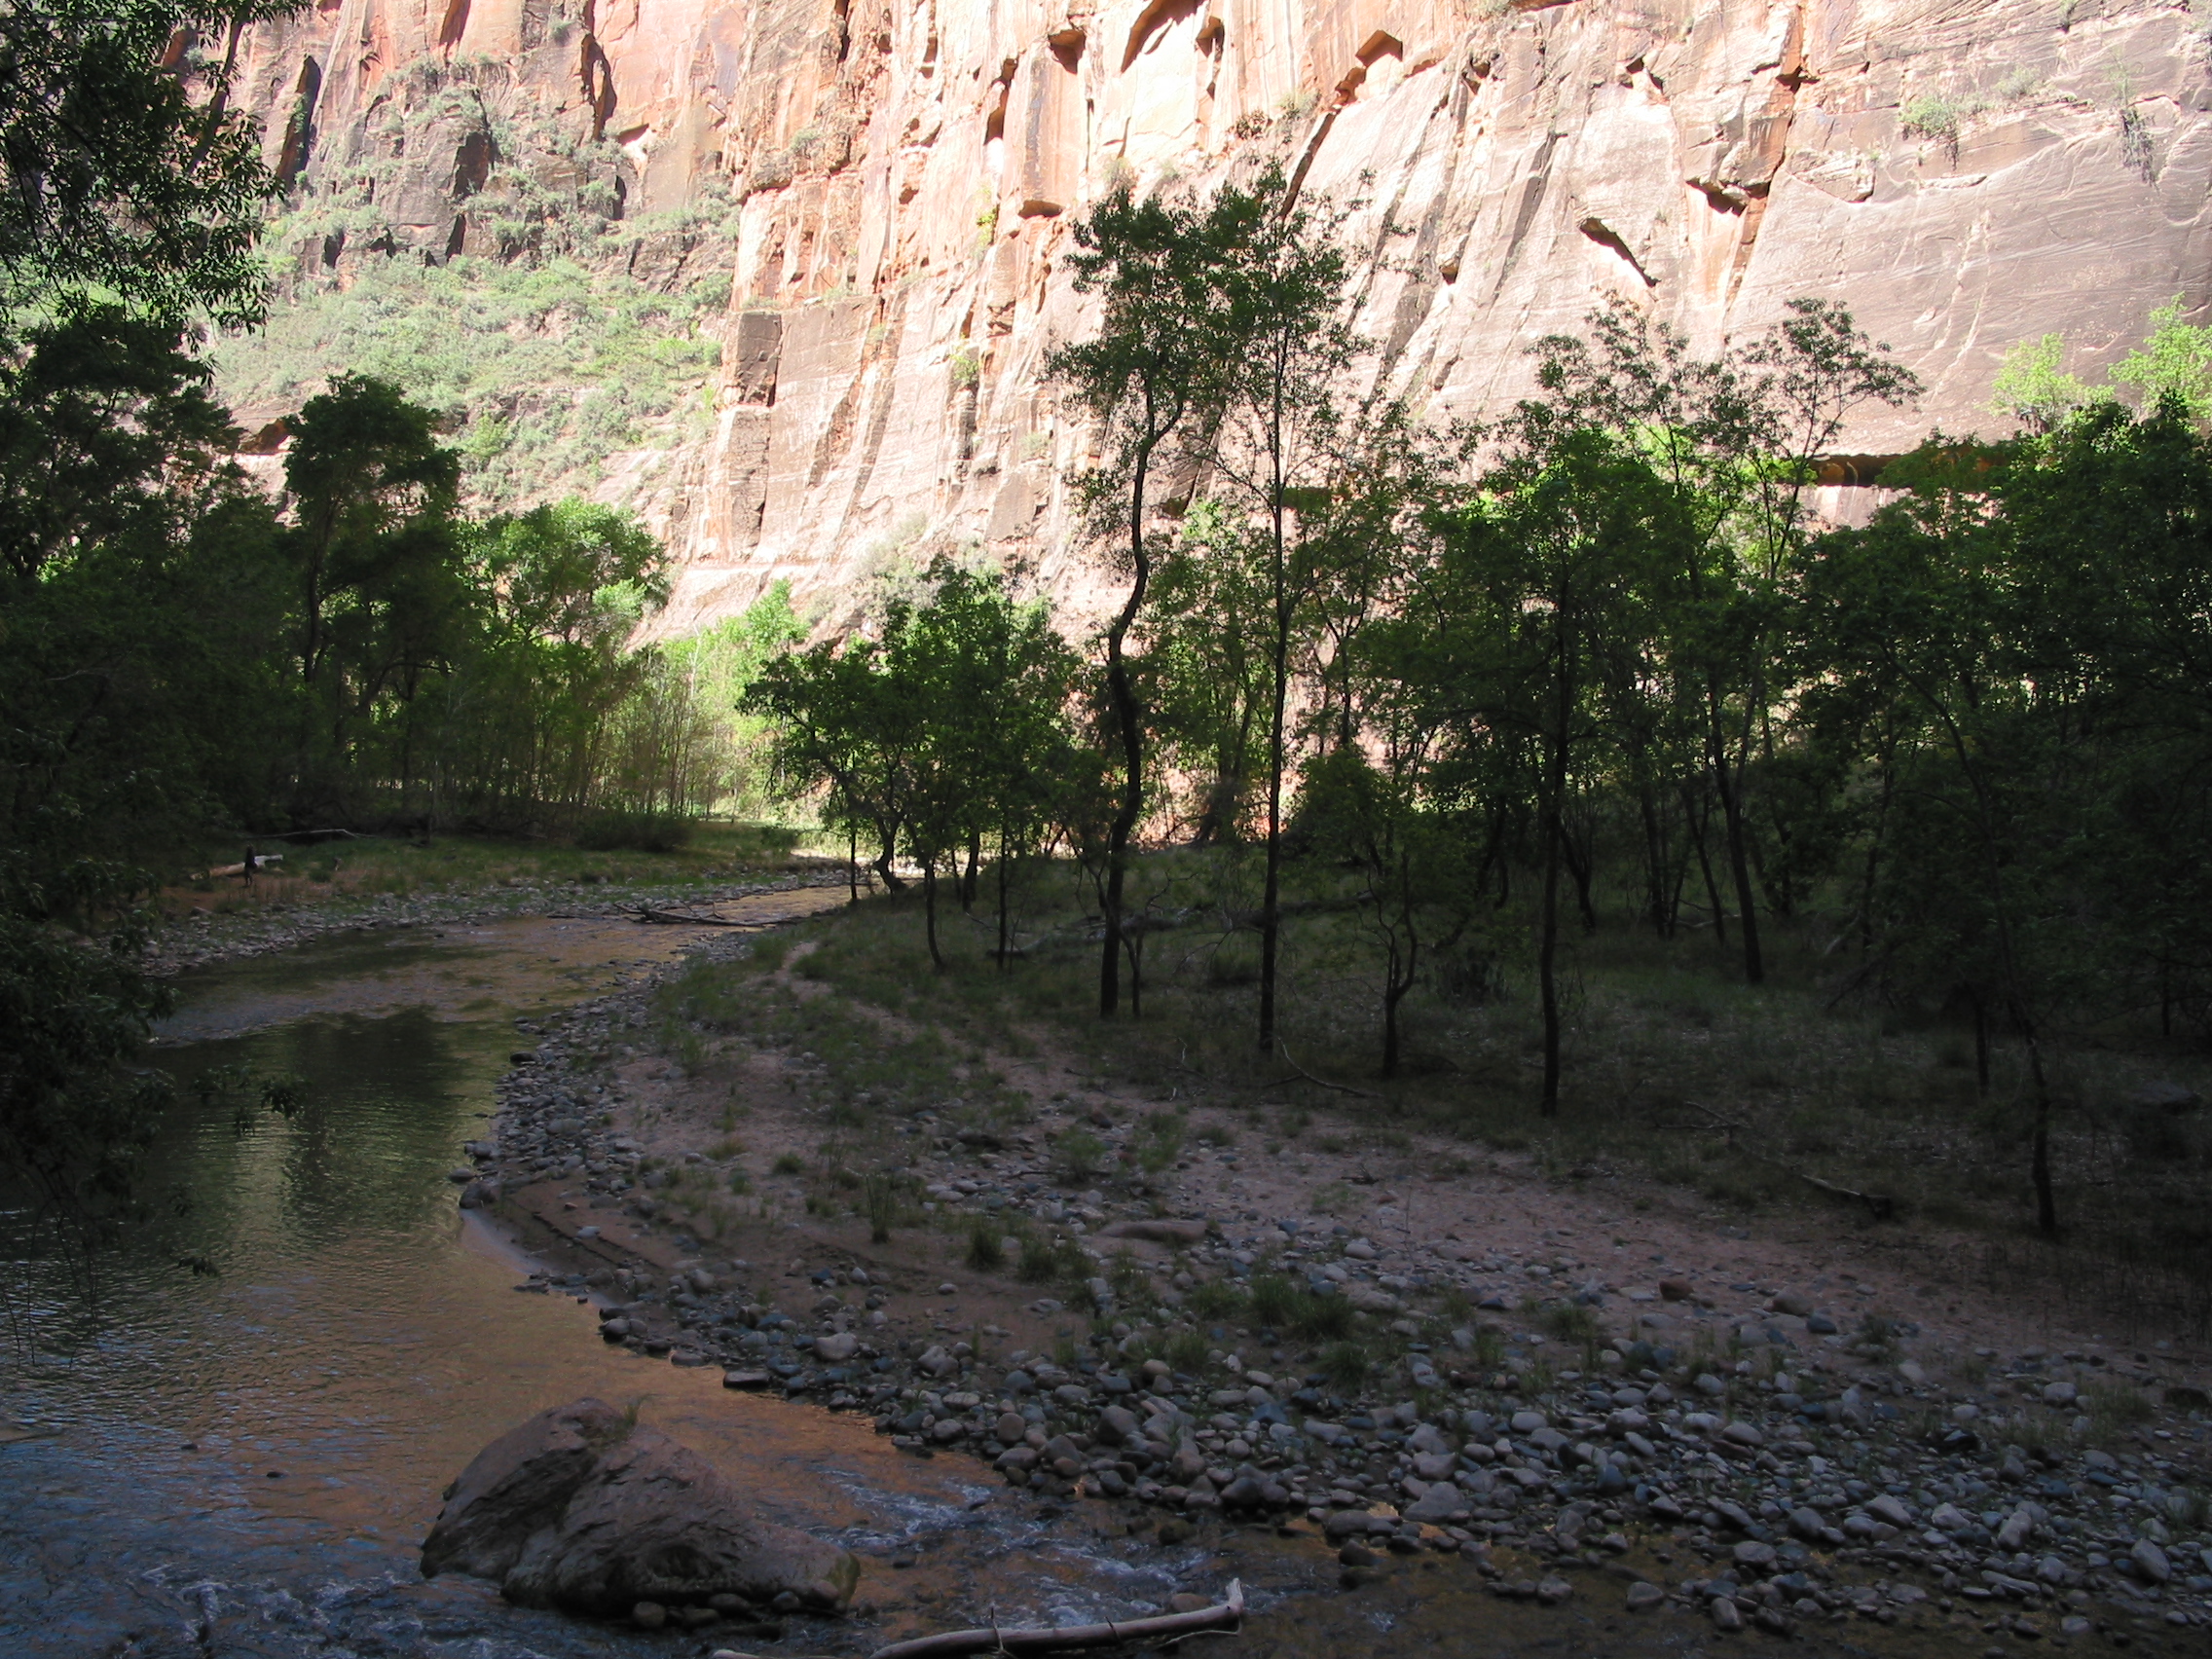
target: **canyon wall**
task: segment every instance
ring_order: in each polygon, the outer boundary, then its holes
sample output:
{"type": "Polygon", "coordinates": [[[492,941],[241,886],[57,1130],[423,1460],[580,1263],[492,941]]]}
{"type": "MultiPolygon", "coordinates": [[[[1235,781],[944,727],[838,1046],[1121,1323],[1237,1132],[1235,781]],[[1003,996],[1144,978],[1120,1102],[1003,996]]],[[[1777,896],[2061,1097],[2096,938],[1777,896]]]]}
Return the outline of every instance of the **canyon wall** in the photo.
{"type": "Polygon", "coordinates": [[[277,247],[290,287],[350,283],[374,260],[550,259],[581,219],[634,227],[571,255],[620,259],[643,281],[728,283],[710,408],[687,427],[606,460],[597,492],[645,511],[682,566],[667,625],[682,630],[739,608],[780,576],[801,595],[846,593],[890,555],[977,542],[1080,608],[1097,597],[1070,532],[1067,475],[1088,441],[1041,374],[1047,351],[1087,322],[1060,263],[1074,218],[1115,181],[1198,184],[1281,158],[1306,191],[1351,203],[1360,328],[1375,348],[1362,368],[1440,413],[1481,414],[1526,387],[1526,344],[1619,292],[1713,347],[1765,327],[1795,295],[1840,298],[1927,383],[1918,410],[1866,414],[1847,436],[1853,453],[1896,453],[1930,427],[1994,429],[1989,384],[2007,346],[2061,329],[2090,370],[2131,346],[2156,304],[2205,302],[2212,94],[2204,22],[2185,5],[2095,0],[328,0],[243,42],[247,98],[265,119],[272,161],[335,228],[277,247]]]}

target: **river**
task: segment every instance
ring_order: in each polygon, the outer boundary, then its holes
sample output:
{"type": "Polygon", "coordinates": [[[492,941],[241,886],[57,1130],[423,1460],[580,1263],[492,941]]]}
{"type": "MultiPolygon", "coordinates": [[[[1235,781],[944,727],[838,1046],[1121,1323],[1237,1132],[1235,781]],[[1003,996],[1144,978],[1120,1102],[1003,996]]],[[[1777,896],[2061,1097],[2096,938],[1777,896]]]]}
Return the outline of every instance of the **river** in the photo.
{"type": "Polygon", "coordinates": [[[771,1517],[839,1541],[862,1557],[865,1574],[851,1621],[793,1624],[772,1652],[864,1651],[877,1641],[994,1619],[1017,1625],[1142,1616],[1179,1588],[1212,1593],[1238,1574],[1254,1597],[1242,1655],[1423,1654],[1480,1636],[1486,1653],[1677,1653],[1705,1633],[1678,1620],[1623,1624],[1616,1586],[1552,1612],[1493,1602],[1462,1564],[1422,1557],[1353,1596],[1333,1594],[1337,1566],[1317,1540],[1236,1528],[1171,1549],[1132,1536],[1108,1505],[1041,1512],[1016,1505],[977,1462],[899,1455],[861,1419],[720,1388],[718,1373],[646,1361],[598,1342],[594,1311],[574,1298],[518,1293],[531,1266],[490,1224],[458,1208],[449,1173],[488,1117],[515,1025],[622,983],[682,946],[682,933],[610,921],[544,918],[346,935],[190,975],[157,1054],[182,1080],[237,1065],[299,1078],[306,1103],[296,1116],[238,1122],[228,1103],[179,1107],[151,1161],[162,1215],[102,1261],[92,1301],[48,1266],[15,1265],[14,1341],[0,1356],[0,1652],[12,1656],[437,1656],[452,1659],[703,1654],[719,1644],[507,1606],[488,1584],[420,1577],[417,1552],[446,1485],[487,1441],[539,1410],[588,1394],[628,1405],[738,1478],[771,1517]]]}

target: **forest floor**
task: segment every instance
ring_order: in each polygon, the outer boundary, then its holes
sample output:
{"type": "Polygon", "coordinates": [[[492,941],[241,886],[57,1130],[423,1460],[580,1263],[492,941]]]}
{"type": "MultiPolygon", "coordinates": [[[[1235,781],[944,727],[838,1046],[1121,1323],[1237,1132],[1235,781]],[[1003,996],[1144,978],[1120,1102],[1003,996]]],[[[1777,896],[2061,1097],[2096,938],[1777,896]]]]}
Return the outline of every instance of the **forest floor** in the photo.
{"type": "MultiPolygon", "coordinates": [[[[1309,1536],[1347,1590],[1441,1554],[1462,1558],[1493,1593],[1544,1606],[1578,1597],[1708,1626],[1910,1639],[1912,1651],[1980,1651],[2043,1638],[2194,1653],[2212,1628],[2212,1349],[2152,1296],[2098,1304],[2043,1277],[1991,1278],[1990,1232],[1970,1213],[1901,1202],[1880,1216],[1786,1179],[1746,1194],[1717,1161],[1685,1181],[1650,1146],[1666,1135],[1732,1140],[1625,1113],[1580,1127],[1574,1147],[1443,1115],[1364,1076],[1346,1044],[1307,1041],[1301,1063],[1208,1067],[1205,1026],[1157,987],[1149,1039],[1009,997],[954,921],[966,961],[933,976],[910,900],[875,901],[763,936],[704,935],[690,960],[536,1032],[464,1201],[501,1211],[556,1265],[541,1281],[597,1290],[609,1342],[873,1417],[915,1455],[976,1453],[1035,1502],[1091,1497],[1163,1541],[1259,1521],[1309,1536]]],[[[1701,1086],[1701,1098],[1739,1120],[1751,1108],[1701,1086]]]]}

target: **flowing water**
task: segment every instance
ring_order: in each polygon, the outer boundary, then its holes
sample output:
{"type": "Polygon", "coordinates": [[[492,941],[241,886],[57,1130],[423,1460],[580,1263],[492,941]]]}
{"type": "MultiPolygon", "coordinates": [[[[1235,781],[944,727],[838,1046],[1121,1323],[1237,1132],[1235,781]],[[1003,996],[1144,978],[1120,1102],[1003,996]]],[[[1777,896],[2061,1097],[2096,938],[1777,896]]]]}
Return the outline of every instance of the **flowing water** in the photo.
{"type": "Polygon", "coordinates": [[[1016,1506],[976,1462],[898,1455],[862,1419],[721,1389],[717,1373],[645,1361],[600,1343],[588,1306],[515,1289],[529,1267],[498,1234],[457,1206],[448,1174],[488,1116],[517,1018],[541,1014],[617,984],[682,946],[682,931],[596,920],[542,919],[345,937],[199,973],[184,984],[160,1055],[182,1079],[235,1065],[300,1078],[306,1105],[294,1118],[240,1121],[229,1103],[179,1108],[152,1164],[174,1207],[101,1265],[95,1302],[37,1264],[15,1266],[17,1341],[0,1359],[0,1655],[435,1655],[468,1659],[699,1654],[718,1644],[513,1608],[471,1579],[422,1580],[416,1554],[445,1486],[488,1440],[539,1410],[589,1394],[627,1405],[733,1474],[770,1516],[846,1544],[865,1564],[854,1620],[793,1626],[773,1652],[864,1651],[876,1641],[993,1619],[1016,1625],[1141,1616],[1180,1587],[1214,1592],[1234,1572],[1255,1590],[1255,1615],[1236,1650],[1248,1656],[1452,1652],[1609,1654],[1677,1651],[1698,1634],[1581,1608],[1540,1614],[1480,1598],[1464,1565],[1425,1558],[1354,1597],[1301,1594],[1334,1582],[1336,1567],[1317,1543],[1239,1529],[1177,1550],[1143,1543],[1103,1504],[1058,1514],[1016,1506]]]}

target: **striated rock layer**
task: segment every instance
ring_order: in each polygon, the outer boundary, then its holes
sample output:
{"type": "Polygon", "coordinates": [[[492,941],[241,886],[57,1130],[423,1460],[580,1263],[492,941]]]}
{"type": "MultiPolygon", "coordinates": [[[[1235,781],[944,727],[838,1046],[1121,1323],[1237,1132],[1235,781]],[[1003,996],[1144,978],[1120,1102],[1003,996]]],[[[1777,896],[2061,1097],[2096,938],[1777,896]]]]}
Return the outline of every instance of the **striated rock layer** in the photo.
{"type": "Polygon", "coordinates": [[[893,551],[979,542],[1082,608],[1092,597],[1063,481],[1088,441],[1041,378],[1046,351],[1085,324],[1059,262],[1072,218],[1115,180],[1201,182],[1280,156],[1309,191],[1351,203],[1367,368],[1445,413],[1480,414],[1526,387],[1525,345],[1624,292],[1711,347],[1769,323],[1791,296],[1839,296],[1928,383],[1919,411],[1870,415],[1849,436],[1855,453],[1894,453],[1929,427],[1987,428],[1990,378],[2010,343],[2063,328],[2090,367],[2131,345],[2155,304],[2205,299],[2212,93],[2204,24],[2179,0],[328,0],[303,20],[257,29],[241,46],[252,101],[297,198],[344,204],[350,226],[280,250],[301,282],[347,281],[367,260],[543,257],[580,215],[658,228],[626,244],[632,274],[671,284],[730,276],[712,416],[647,452],[608,458],[601,493],[641,507],[682,559],[674,628],[735,610],[781,575],[802,595],[848,590],[893,551]]]}

